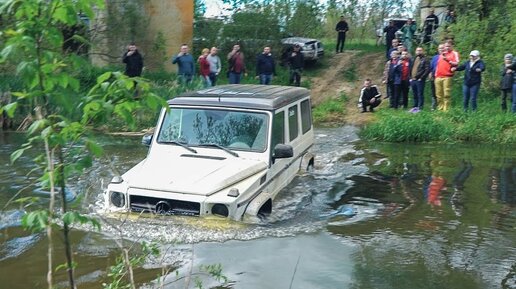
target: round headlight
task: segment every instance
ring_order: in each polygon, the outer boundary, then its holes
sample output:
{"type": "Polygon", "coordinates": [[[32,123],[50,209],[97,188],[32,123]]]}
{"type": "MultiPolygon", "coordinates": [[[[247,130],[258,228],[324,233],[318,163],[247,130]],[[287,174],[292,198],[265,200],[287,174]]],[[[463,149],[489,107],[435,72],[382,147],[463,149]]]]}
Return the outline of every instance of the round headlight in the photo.
{"type": "Polygon", "coordinates": [[[217,215],[221,216],[226,217],[229,215],[229,211],[226,205],[222,204],[215,204],[212,208],[211,212],[212,212],[213,215],[217,215]]]}
{"type": "Polygon", "coordinates": [[[115,206],[120,208],[125,206],[125,195],[119,192],[111,192],[110,195],[110,202],[115,206]]]}

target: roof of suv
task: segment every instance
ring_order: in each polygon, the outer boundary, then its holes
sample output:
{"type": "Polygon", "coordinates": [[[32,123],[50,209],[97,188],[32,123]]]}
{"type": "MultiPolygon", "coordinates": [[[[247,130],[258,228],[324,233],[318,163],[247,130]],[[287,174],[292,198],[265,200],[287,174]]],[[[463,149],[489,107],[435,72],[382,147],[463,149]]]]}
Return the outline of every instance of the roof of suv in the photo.
{"type": "Polygon", "coordinates": [[[186,92],[168,101],[168,105],[189,105],[212,106],[238,108],[262,109],[269,110],[273,110],[284,106],[295,101],[309,96],[309,90],[304,88],[272,85],[245,85],[223,85],[195,91],[186,92]]]}

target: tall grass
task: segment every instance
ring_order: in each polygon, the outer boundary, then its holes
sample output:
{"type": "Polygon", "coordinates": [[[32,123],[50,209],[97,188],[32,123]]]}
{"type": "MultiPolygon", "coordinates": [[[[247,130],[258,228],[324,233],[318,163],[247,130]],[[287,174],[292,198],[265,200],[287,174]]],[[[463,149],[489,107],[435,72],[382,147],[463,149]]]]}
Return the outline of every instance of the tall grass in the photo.
{"type": "Polygon", "coordinates": [[[410,113],[406,111],[396,111],[388,109],[380,110],[377,114],[377,120],[363,128],[360,133],[361,137],[370,140],[375,140],[391,142],[444,142],[448,143],[459,142],[511,144],[516,143],[516,115],[511,113],[505,113],[501,112],[497,102],[492,100],[489,100],[480,102],[478,111],[474,112],[464,112],[461,108],[457,107],[448,112],[430,111],[423,111],[419,113],[410,113]]]}
{"type": "Polygon", "coordinates": [[[345,104],[348,98],[343,92],[338,98],[334,99],[328,99],[314,107],[312,111],[313,118],[314,124],[326,124],[331,123],[338,119],[341,119],[345,112],[345,104]]]}

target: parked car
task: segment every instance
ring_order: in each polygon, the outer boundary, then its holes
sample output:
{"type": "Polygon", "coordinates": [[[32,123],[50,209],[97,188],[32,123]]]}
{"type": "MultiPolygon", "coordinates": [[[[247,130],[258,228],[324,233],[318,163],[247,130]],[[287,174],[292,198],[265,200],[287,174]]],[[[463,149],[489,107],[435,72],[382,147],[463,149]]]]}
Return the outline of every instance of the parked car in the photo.
{"type": "MultiPolygon", "coordinates": [[[[282,55],[286,55],[288,52],[292,51],[294,45],[298,44],[301,48],[301,51],[303,54],[305,62],[314,62],[321,58],[324,54],[324,48],[322,43],[316,39],[300,37],[290,37],[284,38],[281,41],[283,47],[283,51],[282,55]]],[[[283,59],[286,57],[282,57],[283,59]]]]}
{"type": "Polygon", "coordinates": [[[271,214],[275,197],[296,175],[300,170],[309,170],[314,164],[314,157],[311,152],[314,137],[311,112],[310,93],[306,88],[279,86],[249,85],[223,85],[180,95],[168,101],[169,107],[162,110],[153,136],[147,136],[141,141],[150,147],[147,157],[121,176],[114,176],[104,193],[107,210],[113,212],[128,212],[197,216],[214,215],[240,220],[246,214],[253,216],[271,214]]]}

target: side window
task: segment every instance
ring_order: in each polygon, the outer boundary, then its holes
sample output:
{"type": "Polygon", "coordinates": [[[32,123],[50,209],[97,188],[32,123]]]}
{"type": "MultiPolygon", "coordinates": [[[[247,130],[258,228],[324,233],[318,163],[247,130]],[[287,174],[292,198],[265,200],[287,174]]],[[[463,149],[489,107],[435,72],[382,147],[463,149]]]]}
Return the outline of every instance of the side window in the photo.
{"type": "Polygon", "coordinates": [[[285,130],[285,115],[284,111],[280,111],[274,115],[273,122],[272,132],[271,151],[273,150],[276,145],[281,143],[285,143],[285,138],[284,134],[285,130]]]}
{"type": "Polygon", "coordinates": [[[288,109],[288,113],[289,131],[289,141],[296,139],[299,133],[298,120],[298,114],[297,105],[294,105],[288,109]]]}
{"type": "Polygon", "coordinates": [[[312,125],[311,111],[311,107],[310,103],[308,99],[307,99],[302,102],[301,103],[301,115],[302,129],[302,133],[304,134],[310,130],[312,125]]]}

